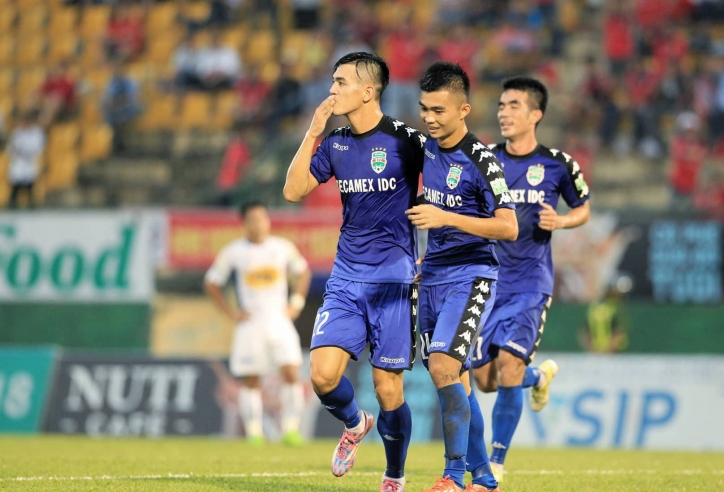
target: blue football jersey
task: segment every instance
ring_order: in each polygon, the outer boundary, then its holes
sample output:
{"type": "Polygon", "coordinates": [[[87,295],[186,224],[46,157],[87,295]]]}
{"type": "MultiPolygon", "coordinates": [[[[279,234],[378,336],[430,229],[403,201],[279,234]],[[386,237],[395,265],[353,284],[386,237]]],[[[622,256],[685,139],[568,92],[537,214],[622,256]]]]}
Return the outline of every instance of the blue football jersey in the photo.
{"type": "Polygon", "coordinates": [[[541,200],[556,209],[561,195],[570,208],[580,207],[589,199],[589,189],[578,164],[571,156],[559,150],[540,145],[530,154],[523,156],[513,156],[507,152],[504,143],[491,146],[491,150],[497,157],[504,169],[506,180],[512,200],[516,204],[519,235],[515,242],[498,242],[497,251],[500,262],[500,278],[498,284],[498,292],[503,293],[526,292],[535,292],[552,295],[553,291],[554,275],[551,253],[551,232],[543,230],[538,227],[541,200]]]}
{"type": "MultiPolygon", "coordinates": [[[[423,188],[425,201],[446,211],[479,218],[492,218],[497,208],[515,208],[509,195],[503,171],[495,155],[472,134],[468,133],[459,144],[451,148],[440,148],[436,140],[429,138],[425,144],[425,154],[423,172],[423,188]]],[[[471,235],[451,227],[429,229],[427,252],[423,263],[422,280],[423,285],[442,284],[465,278],[482,277],[493,280],[497,278],[499,265],[495,250],[496,241],[471,235]]]]}
{"type": "Polygon", "coordinates": [[[322,184],[334,176],[341,194],[343,222],[332,274],[347,280],[372,283],[411,283],[415,273],[416,245],[415,229],[405,215],[405,211],[414,205],[423,161],[423,146],[426,138],[418,131],[385,115],[375,128],[363,134],[354,134],[349,126],[332,131],[323,141],[312,158],[310,172],[322,184]]]}

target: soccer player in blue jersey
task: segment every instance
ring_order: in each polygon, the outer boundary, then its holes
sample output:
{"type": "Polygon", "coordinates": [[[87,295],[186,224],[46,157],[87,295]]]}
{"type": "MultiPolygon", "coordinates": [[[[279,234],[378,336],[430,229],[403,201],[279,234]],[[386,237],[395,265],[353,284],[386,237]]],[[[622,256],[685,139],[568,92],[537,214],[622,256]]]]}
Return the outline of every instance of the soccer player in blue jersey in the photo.
{"type": "Polygon", "coordinates": [[[499,490],[490,467],[483,437],[483,420],[478,403],[470,387],[470,350],[495,301],[498,261],[495,252],[496,240],[515,240],[518,232],[514,205],[508,192],[503,172],[496,158],[467,128],[465,118],[472,108],[468,102],[470,84],[467,74],[457,63],[437,62],[428,68],[421,80],[420,112],[430,136],[425,145],[423,176],[424,197],[427,203],[408,209],[408,216],[417,229],[428,230],[428,245],[422,268],[422,282],[420,292],[420,334],[422,342],[422,358],[437,389],[441,409],[446,460],[443,474],[427,492],[459,492],[463,490],[466,468],[472,472],[473,480],[465,490],[499,490]]]}
{"type": "Polygon", "coordinates": [[[370,53],[356,52],[344,56],[335,65],[330,95],[316,110],[307,134],[289,168],[283,194],[287,200],[297,202],[334,176],[342,196],[343,222],[332,274],[327,284],[323,304],[318,312],[311,344],[311,378],[314,390],[325,408],[346,426],[333,455],[332,474],[342,476],[354,466],[359,443],[374,425],[374,416],[358,409],[352,385],[343,373],[351,357],[356,361],[368,342],[375,392],[381,408],[376,425],[386,451],[387,464],[380,491],[402,492],[404,488],[404,468],[411,432],[411,413],[403,395],[403,371],[411,369],[415,352],[414,340],[417,288],[413,283],[415,272],[415,229],[406,218],[405,211],[414,205],[422,163],[425,137],[405,124],[381,113],[380,98],[389,80],[389,68],[381,58],[370,53]],[[349,126],[332,131],[313,154],[315,141],[322,133],[331,114],[347,116],[349,126]]]}
{"type": "Polygon", "coordinates": [[[516,242],[500,242],[496,248],[500,264],[500,279],[497,292],[498,298],[473,354],[474,379],[483,392],[498,392],[492,415],[493,428],[491,464],[499,482],[503,476],[503,464],[522,411],[522,388],[531,387],[530,404],[533,411],[540,411],[548,402],[550,385],[559,368],[554,360],[546,360],[537,368],[528,367],[534,357],[540,342],[553,290],[553,268],[551,256],[551,234],[554,230],[581,226],[589,220],[589,190],[577,162],[567,153],[538,144],[535,131],[546,110],[548,96],[546,87],[538,80],[518,76],[504,82],[497,113],[502,135],[507,141],[490,147],[503,167],[511,196],[517,208],[517,215],[520,231],[516,242]],[[555,211],[561,196],[572,210],[560,215],[555,211]]]}

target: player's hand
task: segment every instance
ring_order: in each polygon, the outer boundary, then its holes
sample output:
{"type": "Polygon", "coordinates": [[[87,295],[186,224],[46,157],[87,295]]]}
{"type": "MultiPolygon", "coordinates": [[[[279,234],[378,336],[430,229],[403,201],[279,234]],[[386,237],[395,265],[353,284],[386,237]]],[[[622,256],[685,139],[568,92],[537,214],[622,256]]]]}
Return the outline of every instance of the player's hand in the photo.
{"type": "Polygon", "coordinates": [[[289,317],[292,321],[295,321],[300,315],[302,310],[291,306],[290,305],[287,309],[287,313],[289,317]]]}
{"type": "Polygon", "coordinates": [[[251,317],[251,313],[245,310],[241,310],[237,312],[232,316],[233,320],[238,323],[239,322],[248,321],[251,317]]]}
{"type": "Polygon", "coordinates": [[[555,210],[548,203],[541,202],[540,205],[544,208],[539,213],[539,227],[544,230],[553,231],[560,228],[560,218],[555,210]]]}
{"type": "MultiPolygon", "coordinates": [[[[423,273],[419,272],[413,277],[413,283],[420,283],[422,278],[422,274],[423,273]]],[[[423,262],[424,258],[424,254],[418,258],[415,263],[417,266],[421,266],[423,262]]]]}
{"type": "Polygon", "coordinates": [[[328,120],[332,114],[333,108],[336,102],[336,96],[329,95],[319,106],[315,111],[308,132],[309,136],[313,138],[319,137],[324,131],[328,120]]]}
{"type": "Polygon", "coordinates": [[[446,225],[446,212],[432,205],[426,204],[422,205],[418,205],[405,211],[410,221],[420,230],[424,230],[442,227],[446,225]]]}

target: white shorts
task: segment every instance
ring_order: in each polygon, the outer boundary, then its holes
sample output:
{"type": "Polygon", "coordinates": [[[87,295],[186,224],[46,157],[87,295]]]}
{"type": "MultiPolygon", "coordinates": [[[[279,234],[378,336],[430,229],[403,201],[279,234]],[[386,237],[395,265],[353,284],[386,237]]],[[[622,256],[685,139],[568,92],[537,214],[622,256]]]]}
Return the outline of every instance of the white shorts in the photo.
{"type": "Polygon", "coordinates": [[[287,318],[279,318],[265,323],[255,320],[239,323],[236,328],[233,340],[229,364],[230,371],[233,376],[239,377],[264,374],[270,369],[286,365],[301,365],[303,361],[299,335],[291,320],[287,318]]]}

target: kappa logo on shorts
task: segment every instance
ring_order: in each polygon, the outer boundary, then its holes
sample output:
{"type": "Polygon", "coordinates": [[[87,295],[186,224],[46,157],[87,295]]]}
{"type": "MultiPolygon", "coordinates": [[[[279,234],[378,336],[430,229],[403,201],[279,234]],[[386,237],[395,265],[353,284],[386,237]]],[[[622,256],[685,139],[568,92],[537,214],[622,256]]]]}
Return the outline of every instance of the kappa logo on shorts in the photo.
{"type": "Polygon", "coordinates": [[[454,350],[460,354],[460,357],[466,357],[467,353],[466,354],[466,349],[465,345],[461,344],[461,345],[454,349],[454,350]]]}
{"type": "Polygon", "coordinates": [[[407,362],[405,358],[394,358],[380,357],[380,359],[379,359],[381,363],[396,364],[403,363],[407,362]]]}
{"type": "Polygon", "coordinates": [[[471,332],[469,329],[468,331],[462,332],[459,336],[464,339],[469,345],[471,342],[471,332]]]}
{"type": "Polygon", "coordinates": [[[472,305],[467,311],[472,313],[473,315],[477,316],[481,316],[482,313],[480,309],[477,305],[472,305]]]}
{"type": "Polygon", "coordinates": [[[506,341],[506,346],[510,347],[521,353],[525,355],[525,354],[529,353],[527,352],[529,351],[520,345],[512,341],[508,341],[507,343],[506,341]]]}
{"type": "Polygon", "coordinates": [[[435,341],[430,344],[430,349],[439,347],[441,348],[446,346],[446,344],[445,342],[435,341]]]}

